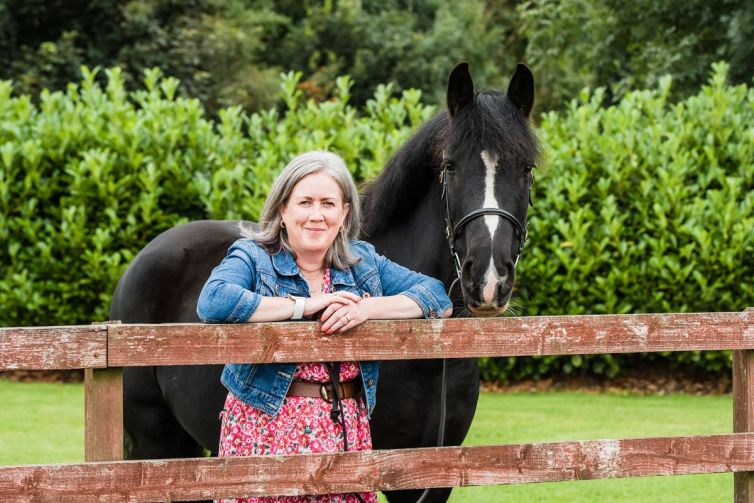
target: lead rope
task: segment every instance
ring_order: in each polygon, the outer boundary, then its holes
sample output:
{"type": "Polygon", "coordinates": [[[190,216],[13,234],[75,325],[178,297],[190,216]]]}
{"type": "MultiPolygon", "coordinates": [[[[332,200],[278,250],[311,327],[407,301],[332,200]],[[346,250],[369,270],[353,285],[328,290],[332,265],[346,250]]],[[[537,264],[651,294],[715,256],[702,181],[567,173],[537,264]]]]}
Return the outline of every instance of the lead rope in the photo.
{"type": "Polygon", "coordinates": [[[333,387],[333,398],[331,404],[330,418],[334,422],[341,425],[343,431],[344,441],[344,451],[348,451],[348,445],[345,422],[342,403],[340,396],[340,380],[339,376],[341,363],[339,361],[334,363],[325,363],[330,376],[333,387]]]}
{"type": "MultiPolygon", "coordinates": [[[[441,447],[444,442],[444,437],[446,420],[447,404],[447,359],[442,359],[441,390],[440,413],[440,417],[437,443],[437,447],[441,447]]],[[[423,502],[429,494],[430,488],[426,488],[416,502],[417,503],[423,503],[423,502]]],[[[453,288],[459,280],[457,276],[448,290],[448,297],[450,298],[453,288]]]]}
{"type": "MultiPolygon", "coordinates": [[[[443,359],[442,362],[441,392],[440,413],[440,418],[437,445],[437,447],[441,447],[444,442],[444,437],[447,406],[446,408],[447,386],[447,359],[443,359]]],[[[426,488],[416,503],[423,503],[423,502],[429,494],[430,488],[426,488]]]]}
{"type": "MultiPolygon", "coordinates": [[[[442,185],[441,197],[445,203],[445,211],[446,235],[456,271],[456,276],[448,290],[448,297],[451,298],[453,289],[460,280],[461,272],[460,259],[455,249],[454,242],[456,236],[464,225],[473,218],[486,214],[496,214],[509,220],[517,231],[519,239],[519,249],[514,262],[514,269],[517,264],[528,234],[528,224],[522,227],[516,218],[505,210],[489,211],[484,209],[473,212],[465,217],[454,227],[450,219],[450,213],[448,191],[447,172],[445,168],[445,152],[443,152],[443,169],[440,175],[440,181],[442,185]]],[[[447,407],[447,359],[443,359],[441,384],[440,420],[438,434],[437,447],[441,447],[444,442],[444,437],[447,407]]],[[[531,188],[533,181],[533,174],[530,174],[528,185],[528,199],[529,205],[533,205],[531,194],[531,188]]],[[[431,488],[426,488],[415,503],[423,503],[431,488]]]]}

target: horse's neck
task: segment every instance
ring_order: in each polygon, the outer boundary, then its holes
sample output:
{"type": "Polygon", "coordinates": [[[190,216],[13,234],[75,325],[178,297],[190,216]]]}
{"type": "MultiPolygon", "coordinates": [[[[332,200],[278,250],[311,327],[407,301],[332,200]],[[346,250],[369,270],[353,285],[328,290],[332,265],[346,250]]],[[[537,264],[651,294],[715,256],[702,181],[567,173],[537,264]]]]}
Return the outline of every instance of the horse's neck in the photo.
{"type": "Polygon", "coordinates": [[[445,237],[444,208],[441,198],[441,189],[439,183],[429,188],[417,203],[413,210],[402,219],[368,237],[367,240],[375,246],[378,252],[392,260],[411,269],[431,276],[441,280],[448,286],[455,273],[445,237]]]}
{"type": "Polygon", "coordinates": [[[442,116],[438,116],[428,122],[411,138],[403,146],[390,160],[376,179],[370,183],[362,201],[363,218],[362,233],[367,237],[376,236],[402,222],[410,215],[414,214],[418,203],[430,187],[435,183],[435,167],[436,163],[435,144],[441,128],[447,120],[442,116]]]}
{"type": "Polygon", "coordinates": [[[395,154],[369,189],[363,200],[364,222],[362,229],[365,239],[375,245],[378,251],[390,259],[413,270],[438,278],[448,286],[454,277],[455,273],[445,237],[444,204],[441,198],[441,188],[437,175],[436,143],[447,122],[447,116],[441,113],[427,123],[395,154]]]}

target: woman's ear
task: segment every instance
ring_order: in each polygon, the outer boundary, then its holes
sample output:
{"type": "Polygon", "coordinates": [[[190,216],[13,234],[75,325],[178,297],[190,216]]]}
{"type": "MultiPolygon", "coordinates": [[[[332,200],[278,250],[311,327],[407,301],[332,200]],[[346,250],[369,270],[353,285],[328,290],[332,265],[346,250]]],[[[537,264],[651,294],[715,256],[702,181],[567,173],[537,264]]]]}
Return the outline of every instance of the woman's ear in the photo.
{"type": "Polygon", "coordinates": [[[350,204],[348,203],[344,203],[343,206],[343,218],[341,224],[342,225],[344,224],[347,216],[350,209],[350,204]]]}

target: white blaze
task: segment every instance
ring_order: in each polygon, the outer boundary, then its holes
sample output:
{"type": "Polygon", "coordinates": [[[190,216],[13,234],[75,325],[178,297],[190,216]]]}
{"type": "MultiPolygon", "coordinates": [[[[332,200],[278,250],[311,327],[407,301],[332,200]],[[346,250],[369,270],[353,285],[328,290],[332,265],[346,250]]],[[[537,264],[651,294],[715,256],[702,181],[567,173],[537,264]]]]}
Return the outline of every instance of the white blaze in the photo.
{"type": "MultiPolygon", "coordinates": [[[[490,234],[491,254],[490,261],[485,276],[485,281],[482,294],[484,302],[488,304],[492,303],[499,278],[494,265],[494,256],[492,248],[492,242],[496,230],[500,222],[500,218],[495,215],[485,215],[484,219],[490,234]]],[[[498,155],[490,154],[486,151],[481,151],[481,157],[485,166],[485,176],[483,208],[499,208],[494,191],[494,186],[496,166],[498,161],[498,155]]]]}

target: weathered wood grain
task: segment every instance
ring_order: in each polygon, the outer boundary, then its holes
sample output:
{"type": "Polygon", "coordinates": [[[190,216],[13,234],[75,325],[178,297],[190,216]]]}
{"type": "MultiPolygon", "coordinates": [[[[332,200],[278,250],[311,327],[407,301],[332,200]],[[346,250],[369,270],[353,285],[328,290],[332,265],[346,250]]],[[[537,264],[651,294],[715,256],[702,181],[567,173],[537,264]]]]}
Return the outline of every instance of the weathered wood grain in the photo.
{"type": "MultiPolygon", "coordinates": [[[[754,351],[749,350],[733,351],[733,432],[750,432],[754,430],[754,351]]],[[[739,503],[754,503],[754,472],[739,472],[734,475],[734,502],[739,503]]],[[[748,308],[746,312],[753,312],[754,308],[748,308]]]]}
{"type": "Polygon", "coordinates": [[[123,371],[120,367],[109,369],[85,369],[85,461],[114,461],[123,459],[123,371]]]}
{"type": "Polygon", "coordinates": [[[109,330],[108,366],[125,366],[245,362],[288,362],[305,361],[422,359],[426,358],[579,354],[734,349],[754,349],[754,312],[726,313],[520,317],[515,318],[382,321],[371,321],[343,335],[329,336],[321,334],[318,323],[260,323],[229,325],[177,324],[153,325],[110,325],[109,330]]]}
{"type": "Polygon", "coordinates": [[[433,487],[455,487],[557,481],[744,471],[754,469],[754,433],[616,440],[576,441],[514,445],[393,450],[300,456],[241,458],[207,458],[56,465],[0,467],[0,493],[2,501],[85,501],[130,502],[179,500],[273,494],[291,495],[433,487]]]}
{"type": "Polygon", "coordinates": [[[26,369],[30,370],[49,369],[106,368],[107,352],[107,334],[105,325],[33,327],[23,328],[0,328],[0,370],[9,370],[26,369]]]}

